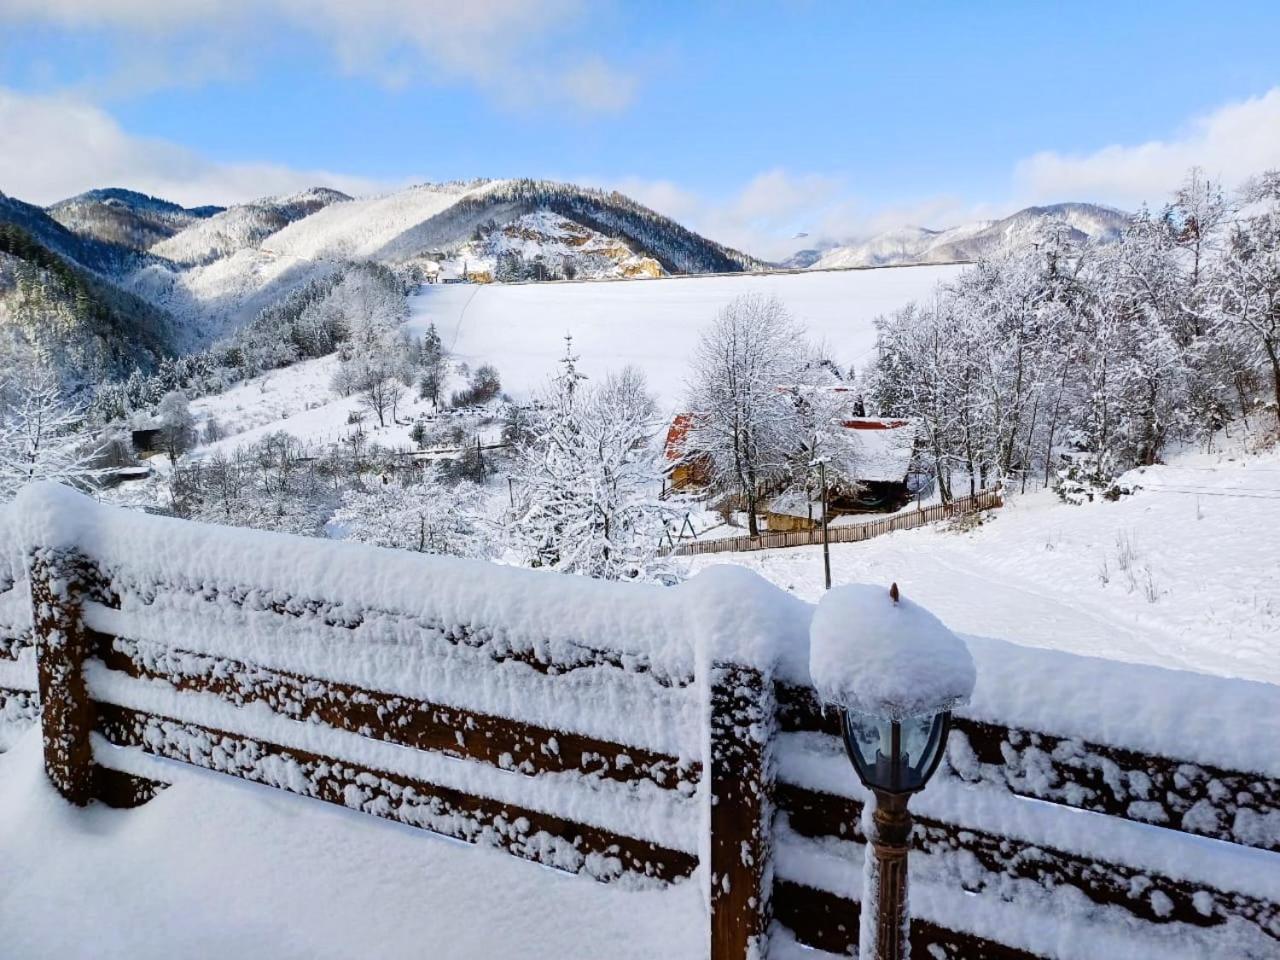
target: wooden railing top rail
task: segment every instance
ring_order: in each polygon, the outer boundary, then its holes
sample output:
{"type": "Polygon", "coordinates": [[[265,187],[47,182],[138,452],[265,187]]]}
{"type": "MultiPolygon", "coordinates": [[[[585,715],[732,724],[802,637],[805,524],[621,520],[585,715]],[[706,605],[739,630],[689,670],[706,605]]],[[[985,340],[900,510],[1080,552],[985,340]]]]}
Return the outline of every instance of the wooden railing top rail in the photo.
{"type": "MultiPolygon", "coordinates": [[[[953,719],[953,733],[948,745],[948,765],[959,779],[993,785],[1020,796],[1280,853],[1280,831],[1265,830],[1264,825],[1280,818],[1280,778],[1238,771],[969,718],[961,709],[953,719]]],[[[812,689],[780,682],[776,693],[782,731],[810,731],[839,736],[837,713],[823,708],[812,689]]]]}

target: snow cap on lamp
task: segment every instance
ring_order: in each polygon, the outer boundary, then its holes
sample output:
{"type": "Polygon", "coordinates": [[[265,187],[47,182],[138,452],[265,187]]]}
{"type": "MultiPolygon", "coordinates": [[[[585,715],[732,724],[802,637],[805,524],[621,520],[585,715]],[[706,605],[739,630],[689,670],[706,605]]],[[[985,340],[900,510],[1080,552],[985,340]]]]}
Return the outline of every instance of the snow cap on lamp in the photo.
{"type": "Polygon", "coordinates": [[[810,675],[821,701],[873,717],[895,720],[940,713],[968,700],[976,683],[976,667],[965,643],[931,613],[898,593],[896,584],[890,589],[866,583],[835,587],[823,597],[812,620],[810,635],[810,675]]]}

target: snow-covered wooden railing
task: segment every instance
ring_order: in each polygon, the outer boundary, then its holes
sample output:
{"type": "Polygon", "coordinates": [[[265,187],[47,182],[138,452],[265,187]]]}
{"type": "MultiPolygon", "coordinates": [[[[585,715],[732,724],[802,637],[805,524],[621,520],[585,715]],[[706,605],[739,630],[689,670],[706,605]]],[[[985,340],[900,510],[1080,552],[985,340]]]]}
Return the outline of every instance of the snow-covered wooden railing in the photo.
{"type": "MultiPolygon", "coordinates": [[[[32,722],[42,723],[48,775],[69,799],[127,806],[147,801],[184,762],[475,842],[600,880],[645,885],[698,881],[708,893],[708,953],[715,960],[767,957],[769,943],[789,939],[843,953],[857,940],[863,794],[808,680],[808,634],[814,609],[737,567],[714,567],[676,588],[623,585],[146,516],[95,504],[64,490],[31,490],[0,518],[0,750],[32,722]]],[[[969,636],[979,687],[957,721],[944,770],[917,800],[912,872],[913,942],[918,956],[936,958],[1275,957],[1280,944],[1280,688],[1077,657],[969,636]]]]}
{"type": "MultiPolygon", "coordinates": [[[[913,944],[921,956],[956,958],[1229,957],[1280,957],[1280,750],[1280,688],[1018,647],[973,636],[967,642],[978,664],[978,691],[955,718],[946,761],[931,786],[914,801],[913,944]]],[[[848,863],[861,860],[864,791],[848,774],[836,714],[822,708],[801,670],[777,682],[775,875],[773,893],[774,917],[805,944],[840,953],[856,946],[860,876],[848,863]]]]}
{"type": "Polygon", "coordinates": [[[743,959],[767,931],[768,798],[763,791],[773,681],[752,665],[779,637],[802,643],[804,632],[803,605],[744,571],[724,568],[677,588],[623,586],[485,564],[191,523],[102,506],[58,487],[28,490],[6,516],[17,519],[13,597],[30,611],[25,629],[17,616],[0,653],[12,669],[0,675],[0,702],[17,705],[10,729],[32,721],[39,705],[47,774],[68,801],[127,807],[148,801],[175,774],[174,761],[239,777],[469,841],[490,844],[551,867],[634,885],[700,882],[707,888],[709,953],[743,959]]]}
{"type": "MultiPolygon", "coordinates": [[[[828,527],[827,535],[830,543],[845,543],[860,542],[897,531],[911,529],[969,514],[1001,507],[1004,502],[1002,492],[993,488],[943,504],[937,504],[855,524],[828,527]]],[[[754,537],[748,535],[679,543],[671,551],[676,555],[687,556],[726,552],[738,552],[818,545],[823,542],[822,529],[818,527],[812,529],[788,531],[766,531],[754,537]]]]}

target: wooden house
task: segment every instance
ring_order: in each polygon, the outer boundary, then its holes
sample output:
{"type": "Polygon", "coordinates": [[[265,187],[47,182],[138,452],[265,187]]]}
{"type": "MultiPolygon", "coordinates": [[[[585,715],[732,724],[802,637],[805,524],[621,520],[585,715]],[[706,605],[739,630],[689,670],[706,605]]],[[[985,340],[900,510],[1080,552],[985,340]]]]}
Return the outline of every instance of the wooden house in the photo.
{"type": "Polygon", "coordinates": [[[907,483],[915,448],[918,430],[912,420],[868,417],[856,417],[841,421],[851,450],[848,473],[857,483],[858,490],[840,496],[831,503],[832,513],[873,512],[892,512],[902,508],[912,497],[907,483]]]}

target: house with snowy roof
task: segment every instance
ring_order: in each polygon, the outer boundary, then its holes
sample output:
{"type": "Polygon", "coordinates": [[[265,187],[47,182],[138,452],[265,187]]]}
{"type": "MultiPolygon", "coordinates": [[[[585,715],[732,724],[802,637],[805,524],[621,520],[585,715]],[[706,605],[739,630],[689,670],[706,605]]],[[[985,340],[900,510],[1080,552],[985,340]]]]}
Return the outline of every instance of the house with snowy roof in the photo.
{"type": "MultiPolygon", "coordinates": [[[[910,500],[908,476],[915,449],[917,429],[913,421],[899,418],[851,417],[840,421],[843,461],[837,471],[847,482],[832,484],[827,499],[828,519],[855,513],[897,511],[910,500]]],[[[793,488],[771,499],[764,512],[768,529],[778,531],[811,529],[821,524],[823,511],[821,494],[815,491],[811,497],[793,488]]]]}

